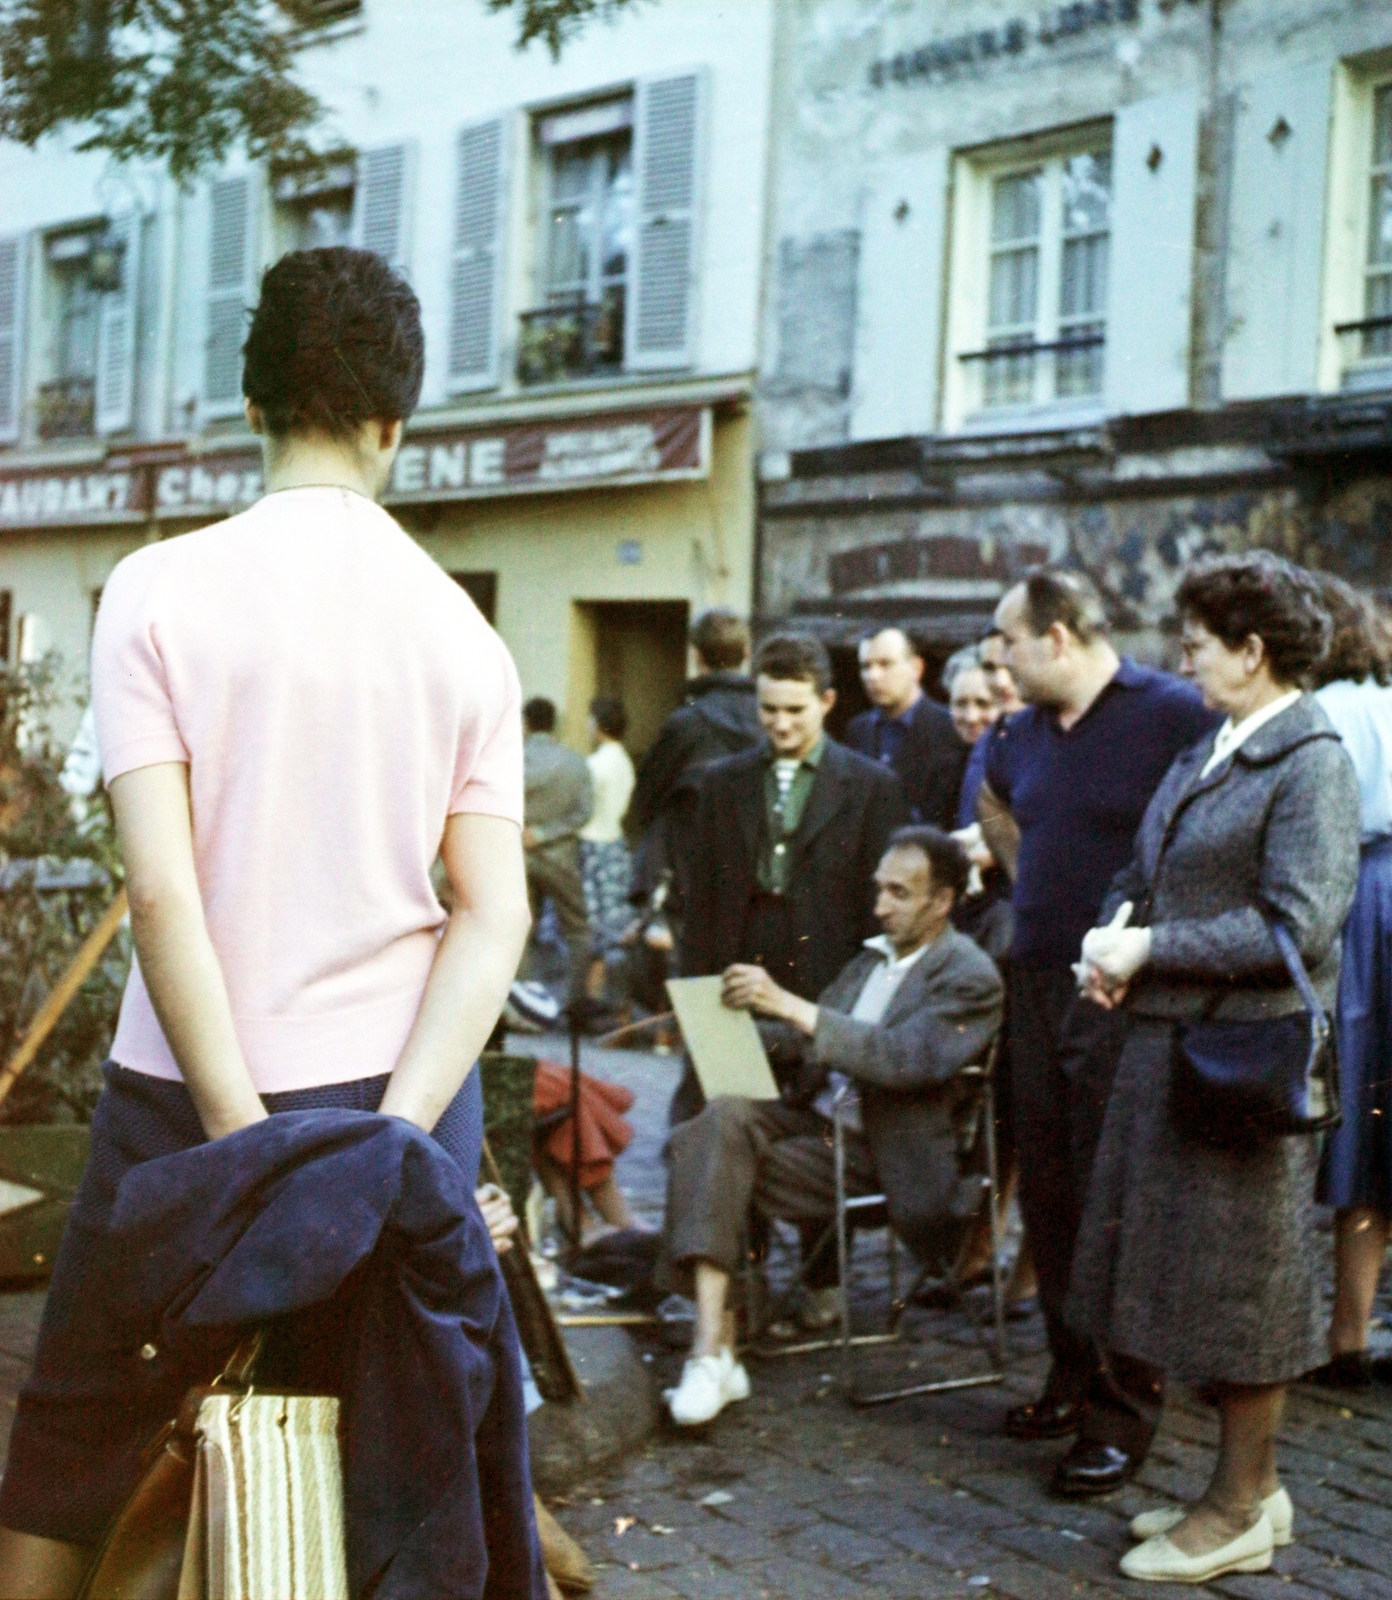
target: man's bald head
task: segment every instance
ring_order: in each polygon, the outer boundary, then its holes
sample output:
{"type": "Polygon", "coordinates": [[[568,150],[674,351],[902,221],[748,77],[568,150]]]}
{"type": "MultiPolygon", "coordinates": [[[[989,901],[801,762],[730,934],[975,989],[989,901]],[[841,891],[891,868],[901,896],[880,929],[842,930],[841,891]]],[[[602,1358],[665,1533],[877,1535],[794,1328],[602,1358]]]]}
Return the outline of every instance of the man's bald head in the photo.
{"type": "Polygon", "coordinates": [[[901,715],[919,699],[925,664],[916,644],[901,628],[888,627],[861,641],[858,651],[861,678],[867,695],[873,704],[891,716],[901,715]]]}

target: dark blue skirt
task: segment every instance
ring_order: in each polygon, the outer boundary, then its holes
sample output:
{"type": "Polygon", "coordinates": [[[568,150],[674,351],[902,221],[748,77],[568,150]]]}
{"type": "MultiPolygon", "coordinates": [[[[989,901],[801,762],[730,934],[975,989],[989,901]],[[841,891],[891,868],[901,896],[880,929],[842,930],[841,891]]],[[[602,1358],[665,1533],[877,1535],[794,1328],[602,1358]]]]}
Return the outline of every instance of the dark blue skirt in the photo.
{"type": "Polygon", "coordinates": [[[1392,838],[1382,838],[1363,847],[1356,894],[1344,930],[1339,995],[1338,1033],[1344,1122],[1328,1138],[1319,1174],[1316,1199],[1337,1208],[1370,1208],[1392,1216],[1392,838]]]}
{"type": "MultiPolygon", "coordinates": [[[[140,1479],[142,1448],[174,1413],[189,1382],[207,1381],[207,1374],[178,1374],[135,1395],[115,1389],[111,1376],[120,1367],[110,1354],[130,1341],[121,1323],[121,1263],[106,1245],[108,1221],[121,1180],[133,1166],[204,1143],[206,1136],[184,1083],[157,1078],[108,1063],[106,1087],[94,1113],[90,1156],[53,1269],[32,1375],[21,1394],[0,1493],[0,1527],[79,1544],[95,1544],[140,1479]]],[[[475,1069],[440,1118],[432,1134],[475,1184],[482,1150],[483,1106],[480,1073],[475,1069]]],[[[270,1113],[325,1108],[375,1112],[390,1081],[386,1075],[303,1090],[264,1094],[262,1101],[270,1113]]]]}

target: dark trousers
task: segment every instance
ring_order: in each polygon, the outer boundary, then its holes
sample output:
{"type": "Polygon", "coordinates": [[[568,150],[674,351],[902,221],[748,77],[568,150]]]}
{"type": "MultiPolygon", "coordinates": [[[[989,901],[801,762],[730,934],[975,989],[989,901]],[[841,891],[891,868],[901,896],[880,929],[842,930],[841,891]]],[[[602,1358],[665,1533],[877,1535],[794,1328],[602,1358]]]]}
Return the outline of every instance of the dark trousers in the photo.
{"type": "Polygon", "coordinates": [[[1163,1372],[1119,1354],[1103,1359],[1091,1341],[1068,1324],[1064,1314],[1074,1249],[1112,1083],[1126,1031],[1126,1014],[1108,1011],[1078,996],[1075,976],[1068,967],[1035,968],[1012,966],[1009,975],[1011,1085],[1020,1205],[1038,1281],[1052,1361],[1049,1387],[1060,1396],[1086,1400],[1080,1434],[1092,1442],[1115,1444],[1140,1460],[1148,1452],[1163,1398],[1163,1372]]]}
{"type": "MultiPolygon", "coordinates": [[[[555,907],[559,926],[567,948],[567,1001],[573,1001],[585,995],[591,948],[591,933],[584,891],[578,839],[569,838],[548,846],[541,846],[526,853],[525,864],[530,905],[534,923],[539,921],[545,900],[549,898],[555,907]]],[[[531,974],[533,953],[529,950],[524,970],[531,974]]]]}

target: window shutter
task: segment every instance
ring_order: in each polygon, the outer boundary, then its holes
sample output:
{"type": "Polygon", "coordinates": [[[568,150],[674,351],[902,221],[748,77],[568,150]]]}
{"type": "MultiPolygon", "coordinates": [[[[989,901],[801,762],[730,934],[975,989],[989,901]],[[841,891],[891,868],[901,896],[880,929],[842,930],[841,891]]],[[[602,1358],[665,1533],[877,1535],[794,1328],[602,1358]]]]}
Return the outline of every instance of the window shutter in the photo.
{"type": "Polygon", "coordinates": [[[458,136],[456,195],[451,288],[451,314],[448,375],[450,388],[455,391],[496,387],[499,379],[499,323],[501,291],[502,226],[506,161],[505,120],[498,118],[465,128],[458,136]]]}
{"type": "Polygon", "coordinates": [[[1140,101],[1117,111],[1114,128],[1109,285],[1106,329],[1104,396],[1109,414],[1159,412],[1188,406],[1190,393],[1190,340],[1199,109],[1197,93],[1187,89],[1140,101]]]}
{"type": "Polygon", "coordinates": [[[1222,360],[1223,398],[1240,399],[1309,392],[1315,390],[1321,314],[1320,293],[1333,69],[1327,60],[1274,73],[1247,86],[1241,94],[1236,119],[1226,272],[1227,335],[1222,360]]]}
{"type": "Polygon", "coordinates": [[[25,295],[26,236],[18,235],[0,239],[0,441],[13,442],[19,439],[22,408],[22,380],[25,295]]]}
{"type": "Polygon", "coordinates": [[[232,415],[241,410],[241,353],[246,331],[246,310],[253,293],[254,242],[253,185],[249,175],[215,181],[211,186],[207,316],[203,402],[204,414],[211,417],[232,415]]]}
{"type": "Polygon", "coordinates": [[[875,174],[862,209],[850,436],[856,440],[930,434],[936,422],[949,159],[946,145],[885,165],[875,174]]]}
{"type": "Polygon", "coordinates": [[[699,165],[704,93],[702,74],[694,73],[640,82],[636,93],[634,162],[637,190],[636,222],[631,277],[626,310],[625,366],[637,370],[686,367],[693,363],[694,279],[697,257],[699,165]]]}
{"type": "Polygon", "coordinates": [[[103,434],[123,431],[133,427],[137,354],[136,350],[142,224],[140,214],[132,214],[111,223],[111,233],[122,245],[120,288],[102,294],[100,303],[95,400],[96,431],[103,434]]]}
{"type": "Polygon", "coordinates": [[[410,204],[414,162],[414,146],[405,143],[362,152],[359,159],[354,199],[353,237],[356,246],[377,253],[398,271],[406,272],[408,263],[410,204]]]}

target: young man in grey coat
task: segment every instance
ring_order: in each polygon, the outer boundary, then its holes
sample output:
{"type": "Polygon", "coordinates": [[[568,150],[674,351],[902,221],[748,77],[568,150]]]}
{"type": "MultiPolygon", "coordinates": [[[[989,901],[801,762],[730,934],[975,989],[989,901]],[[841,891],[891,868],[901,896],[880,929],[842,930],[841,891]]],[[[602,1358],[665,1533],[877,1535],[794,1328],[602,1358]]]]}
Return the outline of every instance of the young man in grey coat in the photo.
{"type": "Polygon", "coordinates": [[[847,1089],[846,1185],[853,1195],[885,1192],[892,1225],[905,1243],[930,1262],[951,1250],[960,1224],[953,1212],[959,1181],[957,1124],[975,1090],[959,1073],[985,1054],[1001,1023],[1003,985],[990,959],[949,924],[952,909],[966,885],[969,865],[959,845],[934,827],[911,827],[895,832],[875,874],[877,919],[884,931],[846,965],[814,1004],[781,987],[759,965],[733,964],[722,973],[724,1003],[777,1021],[772,1054],[787,1087],[782,1101],[721,1097],[672,1132],[661,1275],[670,1286],[697,1299],[697,1327],[680,1384],[667,1398],[678,1425],[708,1423],[727,1403],[748,1397],[750,1382],[733,1354],[733,1314],[725,1307],[729,1279],[740,1265],[741,1243],[751,1202],[765,1215],[805,1224],[829,1222],[835,1213],[831,1107],[838,1090],[847,1089]]]}

